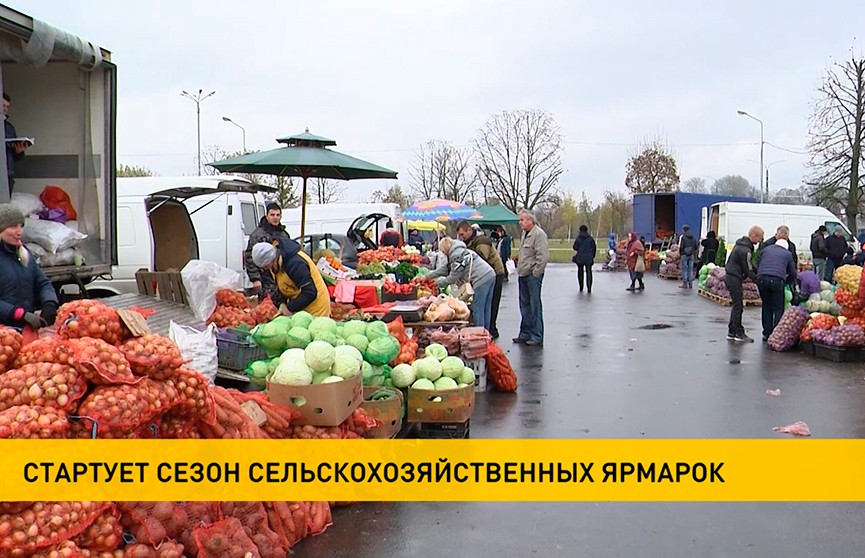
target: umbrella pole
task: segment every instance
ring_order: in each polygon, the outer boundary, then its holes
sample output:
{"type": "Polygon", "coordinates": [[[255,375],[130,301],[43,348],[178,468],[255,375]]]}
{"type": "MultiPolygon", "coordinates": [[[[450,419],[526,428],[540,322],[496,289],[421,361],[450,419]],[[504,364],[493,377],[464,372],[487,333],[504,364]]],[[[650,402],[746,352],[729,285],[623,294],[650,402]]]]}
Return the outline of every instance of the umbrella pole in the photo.
{"type": "Polygon", "coordinates": [[[300,232],[300,236],[302,239],[305,234],[305,221],[306,209],[307,187],[307,178],[309,178],[305,175],[303,176],[302,197],[302,201],[301,199],[302,207],[301,223],[300,232]]]}

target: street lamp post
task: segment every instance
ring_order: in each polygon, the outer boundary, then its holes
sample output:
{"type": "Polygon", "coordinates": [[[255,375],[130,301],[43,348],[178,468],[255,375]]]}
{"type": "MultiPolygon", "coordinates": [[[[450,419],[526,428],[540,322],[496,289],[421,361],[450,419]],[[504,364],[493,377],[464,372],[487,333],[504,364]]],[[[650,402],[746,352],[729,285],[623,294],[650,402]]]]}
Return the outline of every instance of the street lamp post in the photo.
{"type": "Polygon", "coordinates": [[[744,111],[738,109],[737,114],[756,120],[760,125],[760,181],[761,199],[761,203],[764,203],[764,196],[768,197],[766,192],[764,192],[764,168],[763,164],[764,154],[764,144],[763,121],[744,111]]]}
{"type": "Polygon", "coordinates": [[[196,96],[191,95],[186,91],[182,91],[181,95],[190,99],[196,104],[197,120],[197,151],[198,155],[197,159],[198,167],[198,175],[201,176],[201,144],[200,121],[200,104],[209,97],[215,94],[215,91],[213,91],[203,96],[202,97],[203,90],[200,88],[196,96]]]}
{"type": "Polygon", "coordinates": [[[247,150],[246,151],[245,132],[245,128],[241,126],[228,117],[224,116],[222,118],[223,121],[233,124],[242,130],[242,140],[243,154],[246,154],[247,150]]]}

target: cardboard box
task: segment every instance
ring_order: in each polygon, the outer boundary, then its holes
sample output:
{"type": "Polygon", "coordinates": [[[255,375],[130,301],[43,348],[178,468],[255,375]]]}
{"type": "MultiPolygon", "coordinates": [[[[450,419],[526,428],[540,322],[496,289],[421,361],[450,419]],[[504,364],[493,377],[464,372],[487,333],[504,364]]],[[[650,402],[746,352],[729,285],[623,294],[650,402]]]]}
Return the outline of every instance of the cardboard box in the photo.
{"type": "Polygon", "coordinates": [[[401,390],[396,388],[367,386],[363,388],[364,400],[362,406],[370,416],[382,422],[382,425],[372,429],[363,437],[370,438],[386,439],[395,437],[401,430],[404,411],[404,398],[401,390]],[[380,390],[385,390],[396,395],[393,399],[370,401],[366,399],[380,390]]]}
{"type": "Polygon", "coordinates": [[[471,418],[474,409],[475,401],[475,387],[470,385],[463,388],[444,390],[421,390],[408,388],[407,417],[408,422],[441,423],[463,423],[471,418]]]}
{"type": "Polygon", "coordinates": [[[363,390],[361,374],[349,380],[325,384],[294,386],[271,383],[268,378],[267,385],[267,393],[269,400],[275,403],[292,407],[301,412],[302,418],[298,420],[296,424],[329,427],[341,425],[360,405],[363,401],[363,390]]]}

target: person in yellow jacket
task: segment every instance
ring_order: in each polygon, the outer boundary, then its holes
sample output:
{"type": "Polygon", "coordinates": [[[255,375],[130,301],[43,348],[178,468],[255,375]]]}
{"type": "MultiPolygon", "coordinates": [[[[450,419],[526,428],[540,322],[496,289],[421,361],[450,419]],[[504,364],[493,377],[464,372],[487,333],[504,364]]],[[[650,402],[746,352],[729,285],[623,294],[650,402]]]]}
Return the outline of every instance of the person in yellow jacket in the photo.
{"type": "Polygon", "coordinates": [[[271,244],[264,242],[255,244],[252,249],[252,257],[254,264],[274,277],[278,290],[274,302],[279,306],[284,305],[286,309],[282,313],[289,314],[305,311],[315,316],[330,317],[330,297],[325,283],[311,258],[300,249],[300,245],[294,240],[281,238],[271,244]]]}

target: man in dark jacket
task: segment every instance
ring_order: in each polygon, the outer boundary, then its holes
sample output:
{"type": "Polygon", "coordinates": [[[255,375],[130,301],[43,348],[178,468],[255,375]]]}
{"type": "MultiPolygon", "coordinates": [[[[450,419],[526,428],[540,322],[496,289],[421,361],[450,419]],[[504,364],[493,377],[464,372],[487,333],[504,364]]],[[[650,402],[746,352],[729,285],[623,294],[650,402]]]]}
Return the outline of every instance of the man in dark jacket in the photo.
{"type": "Polygon", "coordinates": [[[247,248],[245,252],[245,265],[247,274],[259,296],[260,301],[270,295],[275,304],[280,303],[276,300],[280,298],[278,289],[271,273],[263,273],[261,268],[254,264],[252,253],[253,245],[260,243],[267,243],[272,244],[276,241],[291,239],[281,223],[281,207],[275,203],[269,203],[266,207],[266,214],[261,220],[258,227],[250,235],[247,248]]]}
{"type": "MultiPolygon", "coordinates": [[[[775,244],[777,241],[782,239],[787,241],[788,247],[795,265],[798,267],[798,256],[796,246],[789,238],[789,227],[782,225],[777,228],[775,235],[761,244],[761,255],[764,248],[775,244]]],[[[758,259],[758,266],[759,264],[759,257],[758,259]]]]}
{"type": "Polygon", "coordinates": [[[685,224],[682,228],[682,232],[678,244],[680,256],[682,281],[680,288],[685,288],[692,289],[694,276],[694,260],[699,248],[698,241],[690,231],[689,225],[685,224]]]}
{"type": "Polygon", "coordinates": [[[577,274],[579,286],[579,291],[583,293],[584,287],[587,287],[587,292],[591,295],[593,282],[592,268],[597,249],[595,239],[588,233],[588,229],[586,225],[579,226],[579,233],[573,244],[573,249],[575,253],[572,260],[577,266],[577,274]]]}
{"type": "Polygon", "coordinates": [[[475,252],[492,267],[495,273],[495,283],[493,289],[493,297],[490,315],[490,334],[493,339],[500,337],[497,328],[497,318],[499,310],[503,285],[507,271],[499,253],[493,245],[491,240],[487,236],[479,234],[467,221],[463,221],[458,224],[457,229],[459,239],[463,241],[469,249],[475,252]]]}
{"type": "Polygon", "coordinates": [[[824,225],[820,225],[818,229],[811,235],[810,250],[812,254],[813,270],[820,280],[825,280],[827,264],[828,253],[826,241],[827,229],[824,225]]]}
{"type": "Polygon", "coordinates": [[[21,329],[27,324],[35,330],[54,323],[58,308],[58,298],[52,284],[37,265],[35,260],[22,245],[22,240],[25,218],[21,211],[10,204],[0,204],[0,324],[21,329]],[[41,307],[41,316],[34,313],[41,307]]]}
{"type": "Polygon", "coordinates": [[[703,250],[701,258],[701,267],[710,263],[715,263],[715,262],[720,244],[717,238],[716,231],[708,231],[706,238],[701,243],[703,250]]]}
{"type": "Polygon", "coordinates": [[[834,272],[836,268],[841,266],[845,254],[848,246],[847,242],[843,235],[843,231],[840,227],[836,227],[833,233],[826,240],[826,244],[828,255],[826,275],[826,280],[834,283],[834,272]]]}
{"type": "Polygon", "coordinates": [[[408,237],[407,244],[414,247],[421,253],[423,247],[424,241],[423,237],[420,232],[416,229],[410,229],[408,237]]]}
{"type": "Polygon", "coordinates": [[[787,241],[783,239],[777,239],[775,244],[765,247],[762,252],[757,273],[757,283],[762,302],[762,312],[763,340],[766,341],[778,323],[784,311],[784,302],[785,284],[795,285],[797,274],[796,266],[790,253],[787,241]]]}
{"type": "MultiPolygon", "coordinates": [[[[503,226],[499,225],[497,229],[499,238],[498,243],[498,251],[503,264],[507,266],[507,260],[511,260],[512,239],[503,226]]],[[[508,281],[507,267],[505,269],[504,283],[508,281]]]]}
{"type": "Polygon", "coordinates": [[[753,248],[763,240],[764,230],[756,225],[749,229],[748,235],[737,240],[729,256],[725,268],[726,272],[725,282],[730,294],[732,305],[727,340],[740,343],[753,342],[752,338],[748,337],[742,324],[743,304],[743,288],[742,283],[744,279],[749,278],[756,281],[756,274],[752,265],[753,248]]]}
{"type": "MultiPolygon", "coordinates": [[[[15,161],[20,159],[25,155],[25,151],[29,144],[20,140],[15,142],[5,142],[6,151],[8,186],[10,197],[13,189],[15,173],[14,174],[15,161]]],[[[8,119],[9,111],[11,104],[11,98],[4,91],[2,102],[5,138],[14,138],[18,137],[15,128],[8,119]]]]}

